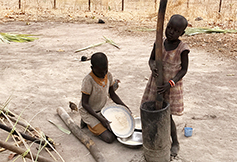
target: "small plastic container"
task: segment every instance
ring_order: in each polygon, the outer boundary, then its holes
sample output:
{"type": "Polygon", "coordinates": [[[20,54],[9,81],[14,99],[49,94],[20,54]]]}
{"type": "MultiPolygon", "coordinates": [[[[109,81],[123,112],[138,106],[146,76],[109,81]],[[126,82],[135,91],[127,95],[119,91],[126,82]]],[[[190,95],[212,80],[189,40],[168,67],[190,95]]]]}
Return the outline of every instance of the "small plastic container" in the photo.
{"type": "Polygon", "coordinates": [[[184,130],[184,135],[187,137],[191,137],[193,132],[193,128],[189,127],[185,127],[184,130]]]}

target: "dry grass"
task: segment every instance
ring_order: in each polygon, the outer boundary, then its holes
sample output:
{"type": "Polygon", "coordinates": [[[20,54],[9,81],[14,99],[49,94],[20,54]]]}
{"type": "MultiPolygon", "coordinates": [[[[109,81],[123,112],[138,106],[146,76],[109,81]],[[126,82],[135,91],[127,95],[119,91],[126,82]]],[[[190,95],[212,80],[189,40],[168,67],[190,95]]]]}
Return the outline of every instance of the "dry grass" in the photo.
{"type": "MultiPolygon", "coordinates": [[[[95,0],[91,1],[91,11],[88,11],[88,0],[57,0],[56,2],[57,9],[53,9],[54,4],[54,0],[26,0],[22,1],[22,9],[18,9],[18,0],[0,0],[0,21],[51,21],[74,22],[81,22],[81,21],[89,23],[94,22],[101,18],[107,21],[114,22],[121,22],[127,24],[134,24],[138,26],[144,26],[150,28],[155,28],[157,19],[157,12],[159,5],[159,0],[158,0],[155,7],[155,0],[126,0],[124,6],[124,11],[121,11],[122,7],[122,0],[95,0]]],[[[192,26],[197,27],[210,27],[219,26],[220,28],[237,29],[236,19],[237,21],[237,0],[222,1],[222,5],[221,12],[219,12],[219,0],[168,0],[168,6],[166,12],[166,22],[172,14],[178,14],[184,15],[192,26]],[[202,17],[204,21],[194,21],[198,17],[202,17]]]]}
{"type": "MultiPolygon", "coordinates": [[[[23,21],[27,24],[32,21],[49,21],[72,22],[97,23],[99,18],[103,19],[106,22],[108,22],[109,26],[117,30],[122,34],[126,30],[125,34],[155,34],[146,29],[155,29],[157,22],[157,12],[159,5],[159,0],[157,0],[157,6],[155,6],[154,0],[126,0],[125,2],[124,11],[121,11],[121,0],[93,0],[91,6],[91,11],[88,11],[88,0],[57,0],[57,9],[53,9],[53,0],[23,0],[22,9],[18,9],[18,0],[0,0],[0,21],[4,22],[13,21],[23,21]],[[140,32],[145,31],[147,32],[140,32]]],[[[174,14],[180,14],[185,16],[189,22],[189,26],[196,27],[218,27],[222,29],[237,29],[237,0],[233,0],[223,1],[221,11],[219,13],[219,0],[168,0],[168,6],[166,12],[166,23],[170,16],[174,14]],[[194,21],[198,17],[202,17],[203,21],[194,21]]],[[[212,35],[212,41],[215,43],[205,43],[205,40],[211,35],[200,35],[202,36],[188,37],[184,37],[191,47],[198,47],[212,49],[217,53],[223,54],[223,51],[226,51],[224,55],[237,57],[237,47],[235,44],[235,35],[230,35],[232,40],[233,41],[229,41],[229,37],[225,37],[226,42],[223,47],[217,42],[224,36],[220,35],[212,35]],[[221,47],[226,50],[217,50],[221,47]]]]}

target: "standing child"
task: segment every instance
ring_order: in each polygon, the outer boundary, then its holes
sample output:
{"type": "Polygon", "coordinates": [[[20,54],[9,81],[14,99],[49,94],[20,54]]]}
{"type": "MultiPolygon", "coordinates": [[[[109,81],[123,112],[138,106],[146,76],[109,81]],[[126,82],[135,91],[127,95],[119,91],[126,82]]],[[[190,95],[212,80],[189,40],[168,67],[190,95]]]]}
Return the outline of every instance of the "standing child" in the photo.
{"type": "Polygon", "coordinates": [[[157,71],[155,59],[155,43],[149,60],[149,65],[152,72],[148,82],[142,99],[142,103],[149,101],[155,101],[157,93],[163,93],[165,101],[169,102],[171,111],[171,135],[172,140],[171,151],[171,156],[177,156],[179,149],[179,143],[177,137],[176,125],[172,117],[172,115],[182,115],[184,110],[183,101],[183,84],[182,79],[187,72],[188,68],[188,55],[190,51],[188,45],[182,42],[179,37],[183,35],[188,24],[186,18],[180,15],[176,14],[170,18],[165,31],[166,39],[164,39],[162,52],[163,56],[162,62],[163,64],[163,77],[164,81],[162,86],[156,86],[156,78],[159,77],[157,71]]]}
{"type": "Polygon", "coordinates": [[[92,55],[91,60],[91,67],[92,71],[83,79],[81,88],[82,96],[81,100],[79,104],[79,111],[83,122],[85,122],[92,133],[100,137],[104,141],[108,143],[112,143],[115,139],[115,135],[110,131],[109,121],[104,118],[100,113],[101,109],[106,105],[108,94],[112,100],[117,104],[123,105],[128,108],[121,100],[117,95],[114,90],[113,85],[113,79],[111,74],[108,70],[108,61],[106,55],[103,53],[99,52],[92,55]]]}

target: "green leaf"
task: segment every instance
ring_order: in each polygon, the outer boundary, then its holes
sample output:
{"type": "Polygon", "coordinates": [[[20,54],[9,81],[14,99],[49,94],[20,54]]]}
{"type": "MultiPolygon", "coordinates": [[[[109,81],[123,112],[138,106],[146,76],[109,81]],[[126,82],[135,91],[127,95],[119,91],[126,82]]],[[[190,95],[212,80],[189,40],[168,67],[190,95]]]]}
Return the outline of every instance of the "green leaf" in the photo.
{"type": "Polygon", "coordinates": [[[75,51],[76,52],[74,53],[79,52],[92,48],[99,46],[106,43],[107,42],[103,42],[99,43],[92,45],[79,49],[75,51]]]}
{"type": "Polygon", "coordinates": [[[31,37],[29,36],[33,36],[35,35],[25,34],[18,34],[4,33],[0,33],[0,40],[2,43],[17,42],[23,43],[24,42],[31,42],[37,39],[39,38],[31,37]]]}
{"type": "Polygon", "coordinates": [[[119,49],[121,48],[112,40],[104,36],[102,36],[106,39],[106,43],[109,43],[119,49]]]}
{"type": "Polygon", "coordinates": [[[50,123],[54,125],[63,132],[69,135],[69,134],[72,132],[54,123],[50,120],[48,120],[50,123]]]}

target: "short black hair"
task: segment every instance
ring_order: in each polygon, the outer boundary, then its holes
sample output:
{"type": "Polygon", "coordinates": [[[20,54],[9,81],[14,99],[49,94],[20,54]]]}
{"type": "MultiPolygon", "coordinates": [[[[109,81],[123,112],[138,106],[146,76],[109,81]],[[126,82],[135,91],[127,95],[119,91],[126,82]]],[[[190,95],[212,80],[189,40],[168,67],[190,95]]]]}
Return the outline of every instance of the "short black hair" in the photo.
{"type": "Polygon", "coordinates": [[[91,57],[91,65],[94,67],[106,67],[108,65],[108,61],[107,57],[104,53],[100,52],[96,52],[98,53],[94,53],[91,57]]]}
{"type": "Polygon", "coordinates": [[[172,15],[169,21],[172,21],[170,20],[175,19],[179,21],[180,22],[182,22],[184,30],[185,30],[188,25],[188,23],[187,19],[183,16],[178,14],[173,14],[175,15],[172,15]]]}

